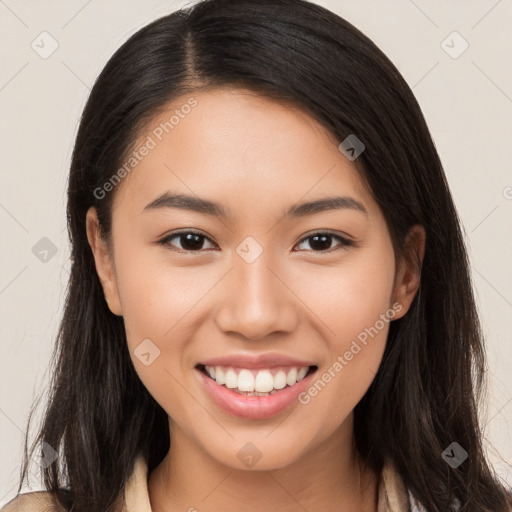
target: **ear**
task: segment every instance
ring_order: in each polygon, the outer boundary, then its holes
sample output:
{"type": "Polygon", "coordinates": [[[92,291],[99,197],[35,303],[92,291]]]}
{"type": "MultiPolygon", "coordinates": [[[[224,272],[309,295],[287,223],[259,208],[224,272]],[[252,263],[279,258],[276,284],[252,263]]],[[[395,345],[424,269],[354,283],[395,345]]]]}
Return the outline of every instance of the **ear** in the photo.
{"type": "Polygon", "coordinates": [[[95,261],[96,270],[102,286],[106,301],[111,312],[118,316],[122,316],[122,310],[118,291],[112,253],[105,240],[102,238],[96,210],[93,206],[87,211],[86,218],[86,226],[88,242],[92,250],[95,261]]]}
{"type": "Polygon", "coordinates": [[[399,319],[407,313],[420,285],[421,271],[424,256],[426,236],[425,229],[420,225],[414,225],[410,230],[405,239],[404,243],[402,260],[399,262],[399,266],[396,277],[393,298],[393,303],[397,303],[402,306],[393,319],[399,319]]]}

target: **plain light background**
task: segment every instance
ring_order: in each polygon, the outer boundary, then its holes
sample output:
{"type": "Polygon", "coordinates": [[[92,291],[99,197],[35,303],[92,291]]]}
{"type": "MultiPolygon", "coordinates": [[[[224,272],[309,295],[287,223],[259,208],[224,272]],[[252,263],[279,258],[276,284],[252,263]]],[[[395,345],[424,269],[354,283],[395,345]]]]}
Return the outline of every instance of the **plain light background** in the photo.
{"type": "MultiPolygon", "coordinates": [[[[93,82],[111,55],[126,39],[145,24],[192,2],[151,0],[28,1],[0,0],[0,127],[1,155],[0,220],[2,245],[0,265],[1,356],[0,361],[0,507],[14,497],[28,413],[35,396],[45,389],[48,379],[47,368],[62,312],[65,288],[69,273],[69,253],[65,221],[65,189],[71,154],[78,121],[93,82]],[[34,247],[45,236],[55,245],[55,256],[50,251],[45,262],[40,260],[34,247]]],[[[439,153],[467,236],[475,287],[487,341],[490,372],[488,409],[482,425],[490,455],[502,479],[512,485],[512,381],[510,366],[512,359],[512,240],[511,233],[512,193],[511,157],[512,127],[512,81],[510,31],[512,24],[512,2],[508,0],[453,1],[399,0],[347,1],[316,1],[342,16],[371,38],[395,63],[419,101],[439,153]]],[[[38,461],[34,461],[29,490],[43,489],[35,475],[38,461]]],[[[41,418],[42,402],[34,420],[41,418]]],[[[31,440],[36,429],[31,425],[31,440]]]]}

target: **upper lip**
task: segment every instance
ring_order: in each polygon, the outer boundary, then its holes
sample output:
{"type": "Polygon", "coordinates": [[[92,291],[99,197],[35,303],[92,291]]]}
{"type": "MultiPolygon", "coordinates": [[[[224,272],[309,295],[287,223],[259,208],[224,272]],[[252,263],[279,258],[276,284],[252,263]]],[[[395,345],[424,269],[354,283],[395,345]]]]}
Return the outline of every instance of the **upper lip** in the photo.
{"type": "Polygon", "coordinates": [[[234,354],[212,358],[198,363],[199,365],[212,366],[227,366],[243,368],[269,368],[277,366],[286,366],[303,367],[316,366],[316,363],[306,360],[302,360],[278,353],[268,353],[266,354],[253,355],[241,354],[234,354]]]}

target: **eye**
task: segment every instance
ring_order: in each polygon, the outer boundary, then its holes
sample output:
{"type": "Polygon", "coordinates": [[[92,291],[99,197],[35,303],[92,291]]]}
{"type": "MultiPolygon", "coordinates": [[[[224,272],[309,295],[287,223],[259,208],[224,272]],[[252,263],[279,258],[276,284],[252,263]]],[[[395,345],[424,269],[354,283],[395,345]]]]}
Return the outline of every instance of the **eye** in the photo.
{"type": "MultiPolygon", "coordinates": [[[[202,252],[204,241],[214,244],[207,236],[197,232],[191,231],[183,231],[167,236],[158,242],[159,245],[166,246],[170,246],[171,250],[175,250],[187,252],[202,252]],[[173,249],[171,241],[175,239],[179,240],[179,245],[178,249],[173,249]]],[[[344,247],[354,245],[352,241],[337,234],[326,232],[317,232],[304,237],[298,245],[308,242],[313,252],[327,252],[327,250],[332,248],[332,240],[339,240],[338,246],[344,247]]]]}
{"type": "Polygon", "coordinates": [[[308,242],[313,252],[326,252],[326,250],[331,248],[331,244],[333,240],[337,240],[341,243],[337,244],[342,246],[342,247],[354,245],[352,241],[346,238],[336,234],[328,232],[316,232],[302,239],[298,245],[300,245],[307,241],[312,241],[308,242]]]}
{"type": "MultiPolygon", "coordinates": [[[[168,236],[158,242],[161,245],[172,246],[171,240],[176,239],[180,240],[180,245],[179,250],[187,252],[200,252],[201,249],[205,240],[212,242],[209,238],[199,233],[192,231],[182,231],[168,236]]],[[[171,247],[171,250],[175,250],[171,247]]]]}

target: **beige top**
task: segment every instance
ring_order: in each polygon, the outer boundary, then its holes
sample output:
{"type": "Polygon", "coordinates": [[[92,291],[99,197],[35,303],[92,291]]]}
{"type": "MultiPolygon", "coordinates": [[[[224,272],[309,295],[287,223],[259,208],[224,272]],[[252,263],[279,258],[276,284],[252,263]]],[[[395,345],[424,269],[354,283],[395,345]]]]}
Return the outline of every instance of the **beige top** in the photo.
{"type": "MultiPolygon", "coordinates": [[[[403,482],[390,463],[386,463],[383,469],[379,486],[378,499],[378,512],[421,512],[422,509],[410,504],[413,502],[405,488],[403,482]]],[[[149,497],[147,484],[148,476],[147,463],[143,457],[139,456],[136,460],[134,468],[125,488],[125,498],[126,506],[122,512],[152,512],[149,497]]],[[[35,492],[24,493],[11,500],[0,512],[65,512],[63,508],[56,504],[52,499],[51,493],[43,491],[33,491],[35,492]]]]}

